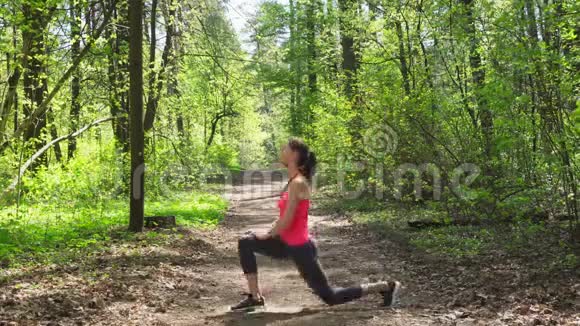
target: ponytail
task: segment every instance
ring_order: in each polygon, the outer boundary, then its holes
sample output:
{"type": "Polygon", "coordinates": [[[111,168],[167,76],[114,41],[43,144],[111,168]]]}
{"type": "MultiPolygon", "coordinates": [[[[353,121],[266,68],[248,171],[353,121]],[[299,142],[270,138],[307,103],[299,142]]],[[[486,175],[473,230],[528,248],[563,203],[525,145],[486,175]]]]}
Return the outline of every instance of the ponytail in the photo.
{"type": "Polygon", "coordinates": [[[311,180],[315,173],[317,162],[316,156],[314,152],[310,151],[309,150],[307,157],[307,158],[304,164],[304,175],[309,179],[307,180],[311,180]]]}

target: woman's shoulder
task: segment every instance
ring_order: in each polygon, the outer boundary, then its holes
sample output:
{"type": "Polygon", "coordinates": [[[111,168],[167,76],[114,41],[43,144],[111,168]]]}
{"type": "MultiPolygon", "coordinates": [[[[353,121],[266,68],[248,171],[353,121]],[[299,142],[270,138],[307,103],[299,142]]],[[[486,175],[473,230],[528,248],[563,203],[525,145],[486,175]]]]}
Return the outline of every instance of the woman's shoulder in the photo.
{"type": "Polygon", "coordinates": [[[299,175],[294,178],[291,181],[289,185],[290,186],[296,188],[302,188],[306,187],[307,188],[309,184],[306,178],[307,177],[301,176],[303,175],[299,175]]]}
{"type": "Polygon", "coordinates": [[[307,180],[304,176],[300,175],[299,175],[290,182],[289,187],[289,191],[297,192],[301,195],[298,196],[303,199],[307,199],[310,197],[310,193],[309,184],[307,180]]]}

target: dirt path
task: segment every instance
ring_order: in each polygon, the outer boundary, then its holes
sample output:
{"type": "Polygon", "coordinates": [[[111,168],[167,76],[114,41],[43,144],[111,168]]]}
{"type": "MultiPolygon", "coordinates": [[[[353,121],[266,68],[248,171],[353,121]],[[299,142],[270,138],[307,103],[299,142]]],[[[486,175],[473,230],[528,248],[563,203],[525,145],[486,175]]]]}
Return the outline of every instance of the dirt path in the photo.
{"type": "MultiPolygon", "coordinates": [[[[348,304],[330,307],[326,306],[308,289],[291,262],[276,260],[259,256],[258,261],[261,288],[270,305],[306,308],[298,314],[274,313],[263,313],[259,315],[247,316],[227,312],[227,307],[241,299],[241,292],[246,290],[245,281],[239,267],[236,248],[238,237],[247,230],[266,231],[278,213],[276,205],[277,197],[259,199],[276,193],[284,184],[275,182],[264,186],[236,186],[231,193],[231,209],[222,226],[213,235],[214,254],[219,253],[212,264],[198,267],[206,286],[201,299],[185,298],[173,309],[159,317],[160,320],[172,325],[344,325],[478,325],[474,319],[460,317],[466,314],[456,310],[434,311],[417,307],[415,295],[408,293],[410,280],[405,278],[407,265],[391,253],[380,249],[389,246],[388,242],[377,245],[379,240],[351,225],[343,219],[314,215],[310,215],[310,230],[319,246],[321,262],[332,283],[339,286],[351,285],[371,280],[396,278],[402,280],[404,285],[401,303],[397,308],[383,308],[379,306],[380,298],[372,296],[348,304]]],[[[401,250],[397,245],[391,244],[391,251],[401,250]]]]}

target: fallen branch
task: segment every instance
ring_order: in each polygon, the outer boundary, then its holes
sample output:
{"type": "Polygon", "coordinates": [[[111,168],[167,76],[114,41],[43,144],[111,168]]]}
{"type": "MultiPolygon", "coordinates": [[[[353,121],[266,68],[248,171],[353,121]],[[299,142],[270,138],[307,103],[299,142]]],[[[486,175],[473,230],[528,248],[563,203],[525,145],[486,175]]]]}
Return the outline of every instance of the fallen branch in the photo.
{"type": "Polygon", "coordinates": [[[454,219],[450,220],[438,219],[429,219],[410,221],[407,222],[408,226],[414,228],[420,229],[434,227],[445,227],[453,225],[465,226],[469,226],[471,225],[475,226],[482,225],[484,222],[478,219],[470,218],[468,219],[454,219]]]}
{"type": "Polygon", "coordinates": [[[74,138],[78,136],[87,130],[94,126],[114,119],[114,117],[101,118],[103,119],[96,120],[76,131],[67,135],[62,136],[54,139],[48,143],[40,149],[27,160],[22,166],[18,174],[12,181],[8,188],[5,190],[3,195],[6,195],[10,192],[14,190],[26,171],[34,161],[38,158],[54,145],[64,140],[74,138]]]}

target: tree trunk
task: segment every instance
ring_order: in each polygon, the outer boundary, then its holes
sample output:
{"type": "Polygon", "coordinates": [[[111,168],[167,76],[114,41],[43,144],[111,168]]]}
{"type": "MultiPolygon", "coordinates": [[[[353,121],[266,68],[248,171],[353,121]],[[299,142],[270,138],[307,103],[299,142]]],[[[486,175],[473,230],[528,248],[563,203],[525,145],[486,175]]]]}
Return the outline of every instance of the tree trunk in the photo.
{"type": "Polygon", "coordinates": [[[351,10],[352,10],[353,0],[340,0],[338,1],[341,13],[339,21],[341,37],[342,57],[342,68],[346,78],[345,85],[345,92],[348,98],[351,100],[355,97],[355,87],[357,71],[359,66],[359,62],[355,48],[355,42],[353,37],[354,31],[350,30],[354,28],[347,22],[348,18],[344,15],[349,15],[351,10]]]}
{"type": "Polygon", "coordinates": [[[476,31],[474,13],[474,5],[473,0],[461,0],[464,6],[466,21],[466,30],[470,40],[469,62],[471,70],[472,81],[477,105],[479,110],[479,118],[484,141],[484,154],[486,158],[486,163],[484,168],[484,172],[488,177],[493,174],[491,166],[492,159],[493,135],[493,117],[488,105],[486,97],[482,93],[485,81],[485,69],[482,65],[482,59],[479,53],[480,41],[476,31]]]}
{"type": "MultiPolygon", "coordinates": [[[[108,59],[109,97],[110,113],[115,118],[112,122],[113,132],[122,152],[126,154],[129,150],[129,129],[128,116],[129,112],[128,103],[128,93],[125,87],[127,80],[127,66],[124,59],[127,54],[123,52],[121,48],[124,48],[128,41],[128,34],[125,28],[119,29],[116,25],[112,25],[110,30],[107,30],[107,37],[111,51],[109,51],[108,59]]],[[[120,14],[119,14],[116,0],[109,0],[109,6],[112,11],[114,20],[116,21],[120,20],[119,24],[126,24],[126,18],[127,14],[125,4],[120,4],[120,14]]]]}
{"type": "MultiPolygon", "coordinates": [[[[227,106],[223,108],[223,111],[217,114],[212,118],[211,123],[211,129],[210,133],[209,138],[206,144],[206,149],[210,147],[213,142],[217,129],[221,120],[227,117],[234,117],[239,115],[239,113],[235,111],[233,111],[231,106],[227,106]]],[[[223,133],[223,129],[222,127],[222,131],[223,133]]]]}
{"type": "MultiPolygon", "coordinates": [[[[28,5],[24,5],[23,11],[26,21],[27,26],[22,33],[23,43],[27,44],[29,49],[29,53],[24,59],[24,63],[23,67],[24,73],[23,83],[25,96],[27,100],[24,104],[24,113],[27,119],[32,119],[24,131],[24,140],[34,142],[33,147],[37,151],[43,147],[43,141],[40,139],[41,133],[46,125],[46,111],[34,118],[33,114],[36,110],[43,102],[45,94],[47,91],[45,81],[46,77],[42,75],[45,70],[45,64],[42,59],[45,53],[44,36],[46,20],[42,15],[42,11],[37,8],[33,8],[28,5]]],[[[46,155],[35,161],[31,169],[35,169],[40,165],[46,165],[46,155]]]]}
{"type": "MultiPolygon", "coordinates": [[[[320,9],[318,0],[310,0],[306,5],[306,42],[307,68],[306,66],[308,83],[307,86],[307,95],[303,110],[304,122],[306,126],[311,126],[314,122],[313,106],[318,100],[318,89],[317,82],[318,78],[317,57],[317,52],[316,35],[319,24],[317,23],[316,14],[320,9]]],[[[302,128],[305,132],[311,129],[309,128],[302,128]]]]}
{"type": "Polygon", "coordinates": [[[395,23],[397,38],[398,38],[399,56],[401,74],[403,79],[403,83],[405,92],[405,95],[409,96],[410,94],[409,69],[408,68],[406,50],[405,50],[403,33],[401,23],[398,19],[395,23]]]}
{"type": "MultiPolygon", "coordinates": [[[[362,104],[362,98],[359,96],[357,88],[357,75],[360,62],[358,51],[358,42],[355,42],[354,37],[357,33],[357,27],[350,23],[351,16],[360,14],[359,4],[353,0],[338,0],[340,11],[339,24],[342,52],[342,71],[344,75],[344,91],[346,96],[350,102],[353,115],[348,124],[351,141],[351,153],[353,161],[360,162],[364,161],[364,155],[363,148],[364,148],[362,132],[363,128],[362,104]]],[[[364,166],[362,171],[358,173],[358,177],[365,179],[368,174],[368,166],[364,166]]]]}
{"type": "Polygon", "coordinates": [[[307,12],[306,16],[307,22],[307,30],[306,32],[307,36],[308,58],[308,87],[310,95],[313,97],[317,90],[317,79],[316,64],[315,64],[317,56],[316,49],[316,20],[315,16],[317,7],[317,0],[311,0],[307,5],[307,12]]]}
{"type": "MultiPolygon", "coordinates": [[[[56,126],[53,111],[51,107],[47,112],[47,123],[48,123],[50,127],[49,128],[51,139],[52,140],[59,138],[58,136],[58,132],[56,126]]],[[[62,157],[63,157],[61,148],[59,143],[55,143],[57,144],[54,144],[54,151],[57,162],[62,162],[62,157]]]]}
{"type": "MultiPolygon", "coordinates": [[[[169,62],[173,46],[173,39],[175,32],[175,8],[173,1],[169,0],[167,14],[164,18],[165,18],[166,35],[164,49],[162,55],[162,60],[160,70],[157,74],[154,72],[155,62],[155,51],[154,47],[150,53],[150,66],[154,73],[150,77],[150,86],[144,124],[145,131],[152,129],[155,118],[159,100],[163,85],[163,77],[166,68],[169,62]]],[[[155,32],[155,28],[153,14],[152,15],[151,31],[152,37],[152,46],[156,43],[153,39],[155,32]]]]}
{"type": "MultiPolygon", "coordinates": [[[[13,92],[13,102],[14,110],[13,127],[13,129],[15,133],[18,129],[19,124],[18,121],[18,113],[19,109],[18,100],[18,83],[17,81],[14,85],[13,92]]],[[[17,47],[17,33],[16,26],[13,26],[13,48],[16,49],[17,47]]],[[[16,51],[13,56],[13,61],[16,62],[17,60],[17,56],[16,51]]],[[[22,53],[26,54],[28,50],[24,49],[22,53]]],[[[18,80],[19,79],[21,74],[21,70],[19,68],[19,76],[18,80]]],[[[0,138],[0,142],[2,141],[0,138]]],[[[0,147],[0,151],[1,153],[1,149],[0,147]]]]}
{"type": "Polygon", "coordinates": [[[299,49],[298,44],[299,36],[297,20],[297,8],[298,2],[294,0],[289,0],[289,28],[290,32],[289,41],[290,47],[289,54],[291,78],[290,101],[290,118],[291,122],[290,127],[290,132],[295,135],[301,135],[301,126],[300,113],[301,109],[300,104],[300,85],[301,83],[300,78],[301,76],[299,59],[299,49]]]}
{"type": "MultiPolygon", "coordinates": [[[[179,97],[180,93],[178,87],[177,75],[178,73],[177,59],[174,57],[172,65],[172,70],[168,77],[167,93],[169,97],[175,96],[179,97]]],[[[185,134],[184,119],[182,113],[178,111],[176,121],[176,127],[180,138],[184,138],[185,134]]]]}
{"type": "Polygon", "coordinates": [[[21,72],[18,64],[15,64],[14,70],[10,76],[8,80],[8,90],[0,108],[0,143],[4,140],[5,136],[7,123],[10,116],[11,110],[13,107],[16,114],[16,99],[18,83],[20,79],[21,72]]]}
{"type": "MultiPolygon", "coordinates": [[[[71,55],[74,61],[77,58],[80,52],[81,32],[80,22],[81,16],[81,9],[77,0],[72,0],[70,11],[71,21],[71,36],[72,40],[71,49],[71,55]]],[[[79,99],[80,89],[80,71],[77,67],[73,73],[71,84],[71,102],[70,117],[71,119],[70,130],[77,130],[79,125],[80,107],[79,99]]],[[[68,153],[67,157],[69,160],[73,158],[77,147],[76,138],[71,138],[68,144],[68,153]]]]}
{"type": "Polygon", "coordinates": [[[144,218],[144,174],[145,170],[144,153],[143,103],[143,69],[142,50],[143,32],[142,30],[143,0],[129,0],[129,31],[130,35],[129,52],[130,99],[130,103],[131,167],[130,200],[130,213],[129,230],[135,232],[140,232],[143,230],[144,218]]]}

